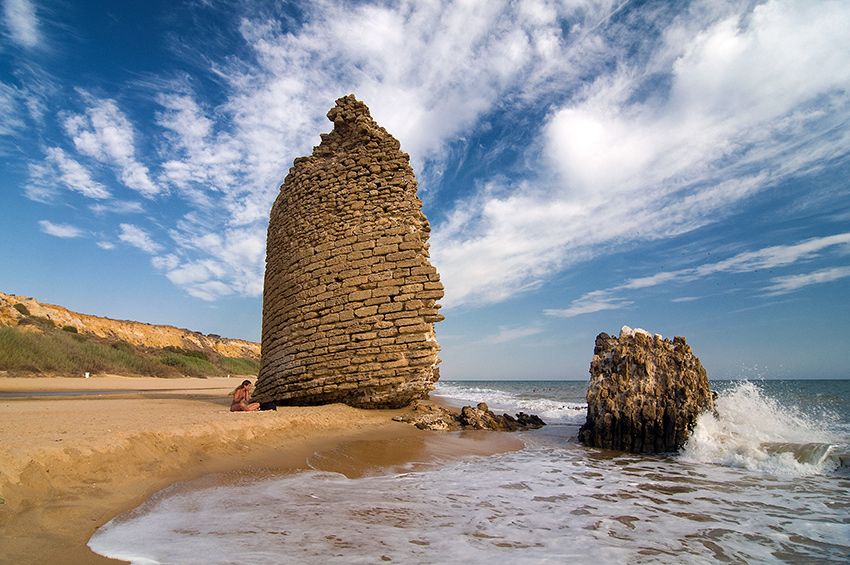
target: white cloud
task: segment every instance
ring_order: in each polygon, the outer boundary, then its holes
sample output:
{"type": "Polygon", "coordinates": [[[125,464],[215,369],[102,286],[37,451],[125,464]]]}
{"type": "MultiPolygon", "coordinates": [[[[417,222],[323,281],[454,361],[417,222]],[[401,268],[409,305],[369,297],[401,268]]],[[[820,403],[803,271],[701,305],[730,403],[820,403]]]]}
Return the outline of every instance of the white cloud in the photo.
{"type": "Polygon", "coordinates": [[[768,296],[775,296],[790,293],[815,284],[822,284],[839,280],[850,277],[850,266],[841,266],[843,267],[826,268],[809,273],[792,275],[778,277],[771,279],[772,284],[764,289],[768,296]]]}
{"type": "Polygon", "coordinates": [[[133,201],[117,200],[113,200],[106,203],[99,203],[90,205],[89,208],[92,212],[98,215],[101,215],[109,213],[119,214],[140,213],[144,211],[144,207],[139,202],[133,201]]]}
{"type": "MultiPolygon", "coordinates": [[[[733,158],[732,169],[744,164],[757,166],[784,154],[789,142],[799,143],[799,138],[787,139],[787,134],[810,122],[826,127],[843,122],[849,112],[846,89],[850,83],[850,37],[843,31],[850,23],[850,14],[840,3],[822,4],[771,1],[754,7],[750,14],[736,14],[697,30],[695,36],[683,43],[674,28],[668,31],[676,41],[662,46],[648,68],[626,68],[597,80],[583,100],[555,112],[547,127],[547,148],[569,191],[584,195],[590,190],[602,196],[660,185],[661,194],[687,187],[686,181],[712,180],[730,164],[721,160],[733,158]],[[646,87],[646,71],[668,70],[671,83],[663,98],[631,102],[637,88],[646,87]],[[828,118],[810,112],[814,103],[822,110],[834,109],[839,115],[828,118]],[[654,65],[668,65],[658,70],[654,65]]],[[[832,140],[822,139],[812,144],[816,154],[805,157],[811,162],[833,153],[832,140]]],[[[847,147],[847,137],[839,136],[844,151],[847,147]]]]}
{"type": "Polygon", "coordinates": [[[573,300],[567,308],[559,309],[548,309],[544,310],[544,314],[551,316],[565,318],[569,318],[584,314],[595,313],[595,312],[621,309],[629,306],[633,304],[632,302],[613,296],[607,291],[602,290],[588,293],[577,299],[573,300]]]}
{"type": "Polygon", "coordinates": [[[25,194],[31,199],[42,202],[51,202],[57,195],[59,186],[64,185],[67,189],[79,193],[88,198],[102,200],[110,198],[111,194],[105,186],[93,180],[88,170],[81,164],[68,156],[60,147],[46,148],[46,158],[43,162],[29,164],[29,176],[25,190],[25,194]]]}
{"type": "Polygon", "coordinates": [[[817,258],[822,251],[830,248],[850,245],[850,232],[809,239],[795,244],[771,246],[756,251],[741,253],[723,261],[707,264],[693,270],[694,275],[700,277],[721,272],[748,272],[771,269],[787,266],[797,262],[817,258]]]}
{"type": "Polygon", "coordinates": [[[500,344],[518,340],[527,337],[540,334],[544,331],[542,327],[538,326],[510,327],[506,326],[499,326],[497,334],[492,335],[484,338],[482,342],[490,344],[500,344]]]}
{"type": "MultiPolygon", "coordinates": [[[[484,130],[495,113],[544,116],[536,123],[514,125],[503,143],[524,154],[512,181],[493,179],[458,197],[434,222],[431,250],[446,287],[445,305],[497,302],[540,285],[561,269],[627,243],[674,236],[714,221],[736,204],[790,175],[806,173],[850,150],[848,83],[848,11],[839,4],[768,2],[752,6],[731,2],[697,3],[674,17],[657,17],[663,10],[608,0],[513,2],[444,0],[382,4],[318,2],[305,5],[302,24],[288,28],[255,13],[242,18],[239,28],[250,58],[221,57],[210,70],[224,87],[221,102],[209,103],[188,87],[192,80],[156,84],[162,163],[148,166],[136,152],[136,129],[114,100],[84,95],[86,112],[66,116],[63,125],[80,153],[116,167],[123,183],[148,197],[169,189],[183,197],[192,210],[168,231],[175,246],[156,252],[175,258],[154,265],[196,297],[261,294],[268,212],[294,156],[308,154],[330,124],[323,116],[338,96],[354,91],[411,155],[423,197],[430,198],[455,145],[484,130]]],[[[596,296],[574,306],[578,309],[612,309],[628,303],[596,296]]],[[[50,199],[51,186],[31,180],[26,192],[33,199],[50,199]]],[[[107,213],[106,203],[93,210],[107,213]]]]}
{"type": "Polygon", "coordinates": [[[100,248],[104,250],[111,250],[115,248],[115,244],[109,241],[103,240],[96,242],[96,245],[100,248]]]}
{"type": "Polygon", "coordinates": [[[222,297],[228,296],[234,293],[232,287],[220,281],[209,281],[192,285],[187,288],[187,292],[194,297],[207,301],[214,301],[222,297]]]}
{"type": "Polygon", "coordinates": [[[26,48],[32,48],[38,46],[41,40],[41,35],[39,31],[38,20],[34,7],[30,1],[26,0],[4,0],[4,12],[7,31],[10,38],[16,43],[26,48]]]}
{"type": "MultiPolygon", "coordinates": [[[[163,109],[157,116],[157,124],[165,129],[170,148],[169,153],[173,158],[163,163],[160,180],[178,188],[188,200],[201,207],[211,206],[211,199],[239,195],[239,199],[250,197],[251,193],[258,189],[264,194],[273,188],[274,180],[266,177],[261,179],[269,186],[261,186],[257,179],[252,177],[253,171],[249,161],[256,162],[247,155],[253,150],[249,140],[239,139],[228,133],[214,131],[214,123],[204,112],[191,95],[184,93],[160,94],[158,101],[163,109]]],[[[261,211],[257,210],[244,219],[230,218],[241,224],[254,222],[260,217],[261,211]]],[[[237,215],[244,216],[239,210],[233,210],[237,215]]]]}
{"type": "Polygon", "coordinates": [[[144,229],[132,224],[121,223],[119,227],[120,228],[119,239],[127,244],[137,248],[150,254],[158,253],[161,249],[161,245],[155,242],[151,237],[144,229]]]}
{"type": "MultiPolygon", "coordinates": [[[[649,276],[631,279],[614,287],[592,291],[572,301],[567,308],[546,310],[544,314],[562,317],[570,317],[603,310],[619,309],[634,304],[623,296],[628,291],[644,289],[670,283],[686,283],[724,273],[751,273],[761,271],[768,271],[814,260],[823,256],[824,252],[833,251],[840,253],[850,244],[850,232],[808,239],[798,243],[765,247],[758,250],[740,253],[726,259],[689,268],[663,272],[649,276]]],[[[822,270],[807,274],[783,276],[771,279],[772,285],[764,289],[768,295],[786,294],[808,285],[842,279],[849,268],[842,267],[822,270]]],[[[671,300],[675,302],[685,302],[699,299],[696,297],[683,297],[671,300]]]]}
{"type": "Polygon", "coordinates": [[[221,277],[224,273],[224,268],[219,264],[210,260],[202,260],[204,261],[189,262],[173,268],[169,271],[167,276],[169,280],[178,285],[188,285],[196,283],[205,282],[215,277],[221,277]]]}
{"type": "Polygon", "coordinates": [[[171,235],[177,243],[182,258],[173,255],[158,265],[167,272],[166,276],[175,284],[185,287],[190,294],[208,299],[214,293],[221,296],[235,294],[253,297],[262,293],[265,243],[265,232],[251,227],[232,228],[220,233],[209,233],[208,227],[198,221],[196,216],[190,215],[181,221],[171,235]],[[192,256],[201,256],[205,259],[191,259],[192,256]],[[216,281],[222,285],[209,284],[216,281]],[[223,291],[224,285],[228,288],[227,292],[223,291]]]}
{"type": "Polygon", "coordinates": [[[171,270],[177,268],[180,263],[179,259],[176,255],[172,254],[166,254],[168,255],[152,257],[151,261],[152,265],[156,268],[160,270],[171,270]]]}
{"type": "Polygon", "coordinates": [[[5,136],[9,136],[15,134],[25,127],[25,123],[22,117],[22,108],[20,107],[19,96],[17,89],[10,85],[0,82],[0,135],[5,136]]]}
{"type": "Polygon", "coordinates": [[[145,197],[151,197],[161,192],[160,188],[150,180],[148,168],[137,161],[135,151],[135,128],[113,100],[95,98],[83,92],[84,98],[89,106],[84,114],[71,115],[64,120],[64,127],[79,152],[105,163],[116,166],[119,171],[119,178],[124,185],[137,191],[145,197]]]}
{"type": "Polygon", "coordinates": [[[226,266],[220,280],[238,294],[258,295],[262,289],[264,244],[269,210],[285,173],[295,156],[309,154],[320,133],[332,127],[324,116],[337,97],[353,91],[368,104],[376,119],[399,139],[411,156],[424,192],[441,169],[447,144],[466,134],[486,113],[501,105],[506,96],[523,105],[535,98],[534,92],[551,91],[553,78],[575,77],[594,64],[593,44],[566,56],[562,49],[561,17],[571,16],[575,30],[582,30],[586,22],[596,23],[612,9],[613,2],[529,3],[440,1],[435,3],[405,2],[394,5],[379,5],[320,2],[305,6],[305,22],[297,29],[283,31],[278,23],[257,15],[244,18],[239,29],[255,58],[251,60],[228,59],[212,70],[230,87],[226,101],[214,108],[199,101],[183,80],[160,94],[157,124],[166,131],[168,161],[163,164],[158,180],[175,188],[195,209],[174,230],[183,266],[210,259],[226,266]],[[220,239],[221,246],[195,245],[209,236],[220,239]]]}
{"type": "MultiPolygon", "coordinates": [[[[850,151],[850,131],[844,126],[850,118],[850,34],[850,11],[841,3],[804,3],[769,1],[748,11],[730,13],[722,2],[711,6],[723,8],[710,13],[702,4],[677,17],[663,33],[664,42],[598,76],[567,103],[553,110],[541,131],[545,165],[537,177],[493,191],[488,187],[460,206],[446,222],[435,226],[433,252],[447,289],[444,305],[497,302],[570,265],[624,243],[672,237],[717,220],[741,201],[793,175],[805,174],[850,151]]],[[[617,40],[600,35],[600,41],[617,40]]]]}
{"type": "Polygon", "coordinates": [[[38,222],[43,233],[60,238],[73,238],[82,237],[84,234],[82,230],[70,224],[58,224],[45,220],[41,220],[38,222]]]}

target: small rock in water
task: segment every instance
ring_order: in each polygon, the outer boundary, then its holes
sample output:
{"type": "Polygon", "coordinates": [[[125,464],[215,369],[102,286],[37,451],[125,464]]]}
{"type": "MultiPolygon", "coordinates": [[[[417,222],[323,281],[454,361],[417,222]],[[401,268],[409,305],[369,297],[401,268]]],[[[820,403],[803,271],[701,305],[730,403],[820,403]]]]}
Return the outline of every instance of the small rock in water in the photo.
{"type": "Polygon", "coordinates": [[[396,421],[411,423],[420,429],[424,429],[440,431],[454,431],[465,429],[504,431],[520,431],[539,428],[546,425],[537,415],[530,415],[520,412],[514,417],[508,414],[497,415],[490,410],[485,402],[478,403],[476,407],[464,406],[458,414],[440,406],[421,401],[415,401],[411,406],[411,410],[406,414],[392,418],[396,421]]]}

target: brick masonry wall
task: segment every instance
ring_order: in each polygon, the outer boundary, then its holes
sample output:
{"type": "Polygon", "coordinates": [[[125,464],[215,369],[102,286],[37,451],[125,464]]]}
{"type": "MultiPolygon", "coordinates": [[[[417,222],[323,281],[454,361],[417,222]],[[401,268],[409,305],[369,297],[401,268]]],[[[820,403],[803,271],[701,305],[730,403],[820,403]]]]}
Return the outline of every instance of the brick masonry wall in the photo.
{"type": "Polygon", "coordinates": [[[309,157],[296,158],[272,208],[268,233],[264,296],[261,368],[254,397],[261,401],[305,405],[341,402],[360,407],[398,407],[425,396],[439,377],[437,367],[439,346],[435,338],[434,323],[442,320],[437,301],[444,295],[438,272],[429,262],[428,243],[430,228],[416,193],[417,184],[406,153],[400,151],[400,143],[372,119],[367,106],[350,95],[339,99],[327,115],[335,125],[309,157]]]}

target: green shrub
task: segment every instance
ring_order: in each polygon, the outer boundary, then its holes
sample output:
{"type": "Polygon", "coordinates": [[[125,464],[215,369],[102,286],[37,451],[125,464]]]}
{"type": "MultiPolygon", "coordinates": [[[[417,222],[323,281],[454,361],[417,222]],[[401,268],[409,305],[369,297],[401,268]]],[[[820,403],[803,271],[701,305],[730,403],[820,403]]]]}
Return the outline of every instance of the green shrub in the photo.
{"type": "Polygon", "coordinates": [[[211,363],[208,360],[189,355],[185,355],[181,353],[168,352],[159,356],[159,361],[163,364],[173,368],[188,376],[204,376],[220,374],[221,370],[218,369],[211,363]]]}
{"type": "Polygon", "coordinates": [[[47,318],[39,316],[30,316],[19,321],[19,325],[32,325],[40,328],[43,330],[48,330],[53,329],[56,327],[53,321],[47,318]]]}
{"type": "Polygon", "coordinates": [[[209,356],[205,352],[197,350],[189,350],[174,346],[167,346],[161,349],[165,351],[181,355],[190,357],[194,357],[202,360],[209,361],[209,356]]]}
{"type": "Polygon", "coordinates": [[[134,347],[128,343],[124,341],[116,341],[110,343],[110,347],[111,347],[120,351],[131,352],[135,351],[134,347]]]}
{"type": "Polygon", "coordinates": [[[63,331],[76,334],[79,332],[75,326],[68,325],[64,325],[62,328],[63,331]]]}
{"type": "Polygon", "coordinates": [[[0,328],[0,370],[39,372],[54,372],[70,374],[81,374],[86,371],[95,372],[108,372],[162,376],[174,374],[173,370],[144,355],[117,350],[102,342],[85,340],[83,336],[55,330],[40,333],[24,332],[15,328],[0,328]]]}
{"type": "Polygon", "coordinates": [[[172,347],[158,350],[151,350],[134,346],[121,340],[111,342],[89,335],[74,333],[64,328],[56,328],[44,318],[30,317],[23,321],[43,327],[44,332],[28,332],[15,327],[0,328],[0,370],[19,372],[42,372],[81,375],[85,372],[109,373],[166,377],[185,375],[197,377],[220,376],[227,374],[258,374],[258,363],[252,359],[209,356],[203,352],[172,347]]]}
{"type": "Polygon", "coordinates": [[[28,309],[24,304],[20,303],[17,303],[13,305],[15,309],[25,316],[30,316],[30,313],[28,309]]]}
{"type": "Polygon", "coordinates": [[[247,358],[231,357],[222,357],[219,361],[222,367],[228,374],[245,375],[257,375],[259,372],[259,362],[255,360],[247,358]]]}

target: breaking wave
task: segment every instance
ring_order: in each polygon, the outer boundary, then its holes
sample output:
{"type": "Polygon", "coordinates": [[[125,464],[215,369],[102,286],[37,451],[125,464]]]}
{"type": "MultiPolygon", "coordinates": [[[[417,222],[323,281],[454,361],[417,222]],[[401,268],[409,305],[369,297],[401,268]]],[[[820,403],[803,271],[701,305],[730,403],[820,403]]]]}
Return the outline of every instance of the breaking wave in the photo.
{"type": "Polygon", "coordinates": [[[717,464],[788,477],[827,473],[842,469],[846,471],[850,465],[850,454],[846,440],[834,431],[838,422],[837,416],[828,412],[814,416],[797,406],[784,404],[766,394],[755,382],[743,381],[735,384],[718,396],[714,413],[707,412],[700,416],[696,426],[681,455],[681,460],[717,464]]]}
{"type": "MultiPolygon", "coordinates": [[[[540,416],[547,423],[583,424],[586,416],[586,402],[580,398],[575,398],[575,394],[566,394],[554,387],[548,389],[542,381],[538,388],[526,388],[522,390],[512,391],[468,384],[438,383],[435,395],[440,397],[453,404],[476,404],[481,401],[487,403],[489,408],[497,413],[502,412],[515,413],[520,411],[540,416]]],[[[585,384],[580,382],[579,387],[583,396],[585,384]]]]}

